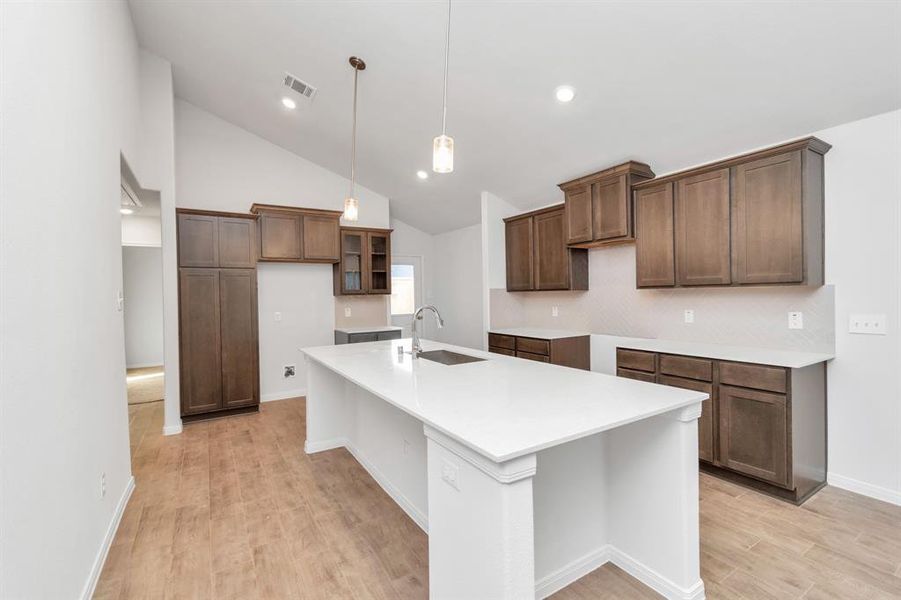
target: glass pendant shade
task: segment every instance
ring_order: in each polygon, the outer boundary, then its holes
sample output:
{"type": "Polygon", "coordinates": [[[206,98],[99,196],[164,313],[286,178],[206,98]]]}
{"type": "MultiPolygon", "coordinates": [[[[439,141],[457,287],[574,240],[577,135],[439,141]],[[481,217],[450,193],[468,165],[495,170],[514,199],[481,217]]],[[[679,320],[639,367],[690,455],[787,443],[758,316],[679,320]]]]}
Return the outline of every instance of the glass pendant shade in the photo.
{"type": "Polygon", "coordinates": [[[356,222],[358,219],[358,200],[351,196],[347,196],[344,201],[344,208],[343,219],[350,222],[356,222]]]}
{"type": "Polygon", "coordinates": [[[452,172],[454,167],[453,163],[454,141],[452,137],[443,134],[434,138],[433,147],[433,171],[437,173],[448,173],[452,172]]]}

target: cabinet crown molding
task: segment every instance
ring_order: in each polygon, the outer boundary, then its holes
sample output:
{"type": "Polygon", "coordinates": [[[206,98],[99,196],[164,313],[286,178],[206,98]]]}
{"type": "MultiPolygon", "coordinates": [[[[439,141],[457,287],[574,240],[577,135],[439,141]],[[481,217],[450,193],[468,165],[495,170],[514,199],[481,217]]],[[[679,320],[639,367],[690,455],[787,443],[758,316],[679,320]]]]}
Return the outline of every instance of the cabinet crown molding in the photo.
{"type": "Polygon", "coordinates": [[[564,191],[573,187],[577,187],[610,177],[618,176],[626,174],[631,174],[646,178],[650,177],[654,177],[654,173],[648,164],[636,161],[628,161],[621,164],[565,182],[558,184],[559,188],[564,191]]]}
{"type": "Polygon", "coordinates": [[[255,220],[259,217],[255,214],[216,211],[200,209],[182,208],[176,208],[176,214],[212,216],[217,217],[240,218],[255,220]]]}
{"type": "Polygon", "coordinates": [[[810,150],[819,154],[824,155],[831,149],[831,145],[813,136],[809,136],[801,139],[727,158],[722,160],[701,165],[637,183],[632,186],[634,190],[648,188],[682,179],[687,177],[734,166],[754,160],[797,150],[810,150]]]}
{"type": "Polygon", "coordinates": [[[553,205],[544,207],[527,212],[514,215],[509,217],[503,218],[504,223],[514,221],[560,210],[564,208],[564,203],[559,203],[553,205]]]}
{"type": "Polygon", "coordinates": [[[277,212],[295,214],[304,214],[330,216],[335,216],[340,217],[343,213],[342,211],[322,209],[309,208],[294,206],[276,205],[255,203],[250,207],[250,212],[257,215],[263,212],[277,212]]]}

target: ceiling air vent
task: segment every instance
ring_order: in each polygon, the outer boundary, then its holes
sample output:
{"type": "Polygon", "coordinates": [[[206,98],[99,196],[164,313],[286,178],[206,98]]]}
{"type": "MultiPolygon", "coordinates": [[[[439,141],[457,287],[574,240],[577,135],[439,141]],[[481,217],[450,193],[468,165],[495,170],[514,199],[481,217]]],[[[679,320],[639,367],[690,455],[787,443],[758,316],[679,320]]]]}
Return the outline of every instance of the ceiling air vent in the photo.
{"type": "Polygon", "coordinates": [[[307,83],[288,73],[285,73],[284,85],[306,98],[312,100],[318,89],[307,83]]]}

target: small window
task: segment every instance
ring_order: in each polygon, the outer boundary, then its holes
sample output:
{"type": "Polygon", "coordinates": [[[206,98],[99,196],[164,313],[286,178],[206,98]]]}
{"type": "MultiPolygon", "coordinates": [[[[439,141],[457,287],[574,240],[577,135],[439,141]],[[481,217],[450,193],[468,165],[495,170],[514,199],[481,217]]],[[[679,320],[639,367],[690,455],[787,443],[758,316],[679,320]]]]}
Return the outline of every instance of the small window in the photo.
{"type": "Polygon", "coordinates": [[[391,315],[412,315],[415,310],[415,293],[414,270],[413,265],[401,264],[393,264],[391,268],[392,285],[391,302],[391,315]]]}

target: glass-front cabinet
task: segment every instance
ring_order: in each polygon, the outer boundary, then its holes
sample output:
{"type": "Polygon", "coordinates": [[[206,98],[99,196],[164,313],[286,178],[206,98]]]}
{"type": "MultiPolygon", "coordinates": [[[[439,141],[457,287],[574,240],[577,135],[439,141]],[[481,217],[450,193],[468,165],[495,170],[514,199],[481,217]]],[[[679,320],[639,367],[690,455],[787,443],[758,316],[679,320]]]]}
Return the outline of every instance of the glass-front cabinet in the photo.
{"type": "Polygon", "coordinates": [[[390,264],[390,230],[357,228],[341,228],[341,260],[334,268],[334,279],[335,295],[374,294],[391,294],[390,264]]]}

